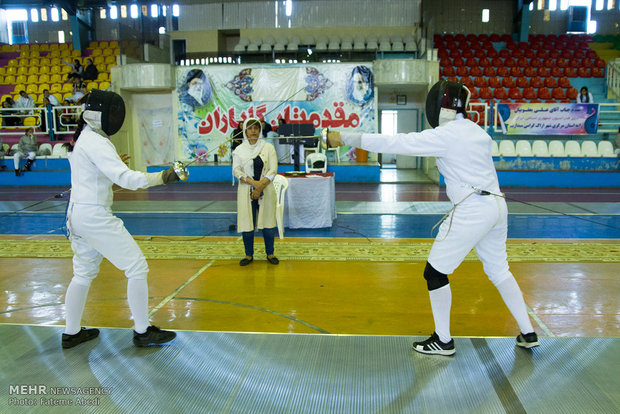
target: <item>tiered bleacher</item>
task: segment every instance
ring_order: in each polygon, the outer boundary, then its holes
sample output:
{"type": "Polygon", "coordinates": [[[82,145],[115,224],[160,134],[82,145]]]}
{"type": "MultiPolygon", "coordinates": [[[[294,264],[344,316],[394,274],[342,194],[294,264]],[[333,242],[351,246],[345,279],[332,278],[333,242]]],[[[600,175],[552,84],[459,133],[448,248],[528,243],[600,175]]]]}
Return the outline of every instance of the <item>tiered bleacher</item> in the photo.
{"type": "Polygon", "coordinates": [[[0,46],[0,95],[3,102],[8,96],[17,102],[20,91],[25,91],[35,101],[35,108],[29,111],[16,112],[8,109],[0,109],[0,118],[11,118],[20,120],[16,126],[3,122],[0,131],[5,155],[3,162],[8,170],[12,170],[12,155],[17,147],[17,143],[27,127],[34,127],[39,145],[38,157],[32,172],[43,169],[44,163],[48,169],[69,170],[66,161],[66,150],[62,147],[63,143],[70,140],[74,130],[76,117],[79,111],[78,107],[67,104],[66,99],[74,95],[73,84],[67,79],[72,67],[68,64],[78,60],[84,67],[87,60],[91,58],[98,71],[97,79],[84,81],[87,89],[107,89],[110,85],[110,68],[117,63],[116,57],[120,52],[118,42],[114,41],[91,42],[85,50],[74,50],[72,44],[66,43],[25,44],[0,46]],[[60,105],[53,108],[53,114],[48,115],[47,110],[43,105],[43,90],[48,90],[51,95],[55,96],[60,105]],[[45,160],[65,158],[62,162],[49,162],[45,160]]]}

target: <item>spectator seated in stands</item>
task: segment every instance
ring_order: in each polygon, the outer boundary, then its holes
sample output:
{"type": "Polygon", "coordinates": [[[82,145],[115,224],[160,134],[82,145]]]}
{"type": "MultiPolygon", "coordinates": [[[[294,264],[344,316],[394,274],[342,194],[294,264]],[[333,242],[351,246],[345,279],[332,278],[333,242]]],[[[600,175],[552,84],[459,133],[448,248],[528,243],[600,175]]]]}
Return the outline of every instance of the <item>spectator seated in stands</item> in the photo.
{"type": "Polygon", "coordinates": [[[43,97],[48,99],[50,103],[52,106],[56,106],[60,105],[60,104],[57,98],[53,95],[49,93],[49,90],[45,89],[43,91],[43,97]]]}
{"type": "MultiPolygon", "coordinates": [[[[19,92],[20,96],[17,101],[14,107],[15,108],[33,108],[35,107],[35,103],[33,98],[29,96],[26,92],[22,90],[22,91],[19,92]]],[[[21,114],[30,114],[33,112],[31,111],[20,111],[21,114]]]]}
{"type": "Polygon", "coordinates": [[[82,79],[85,80],[94,81],[97,79],[98,75],[98,71],[96,67],[93,63],[92,59],[88,58],[86,62],[87,62],[87,64],[83,71],[82,75],[82,79]]]}
{"type": "MultiPolygon", "coordinates": [[[[0,157],[4,157],[5,154],[3,141],[1,137],[0,138],[0,157]]],[[[0,166],[0,170],[2,170],[6,168],[7,167],[3,164],[1,165],[0,166]]]]}
{"type": "Polygon", "coordinates": [[[580,91],[580,93],[577,98],[577,103],[594,103],[593,95],[589,92],[587,87],[583,86],[580,91]]]}
{"type": "Polygon", "coordinates": [[[14,155],[14,159],[15,175],[18,176],[24,171],[30,171],[33,163],[36,158],[36,152],[38,148],[36,135],[34,137],[34,128],[28,128],[25,135],[21,137],[18,146],[18,151],[16,151],[14,155]],[[19,167],[20,161],[23,158],[27,158],[27,161],[25,165],[23,171],[19,167]]]}
{"type": "Polygon", "coordinates": [[[72,68],[70,73],[69,74],[67,79],[70,81],[71,80],[77,78],[81,79],[83,72],[83,67],[78,59],[74,59],[74,63],[70,63],[64,60],[62,60],[63,63],[71,67],[72,68]]]}
{"type": "Polygon", "coordinates": [[[15,116],[11,116],[10,114],[16,111],[11,110],[14,106],[15,103],[13,99],[8,96],[2,103],[3,112],[1,110],[2,122],[2,126],[6,127],[9,126],[16,126],[20,125],[20,118],[15,116]]]}
{"type": "Polygon", "coordinates": [[[81,83],[74,84],[74,95],[67,97],[66,100],[67,101],[71,102],[72,104],[76,104],[86,95],[87,91],[86,85],[80,82],[81,83]]]}

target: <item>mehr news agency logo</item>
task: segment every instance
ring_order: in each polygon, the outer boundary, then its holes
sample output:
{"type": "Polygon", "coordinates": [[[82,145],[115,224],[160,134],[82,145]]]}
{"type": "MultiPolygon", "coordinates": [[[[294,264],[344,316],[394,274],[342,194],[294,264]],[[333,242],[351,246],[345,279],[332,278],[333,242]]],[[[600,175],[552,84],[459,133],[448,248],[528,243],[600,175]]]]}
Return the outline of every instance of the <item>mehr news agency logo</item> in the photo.
{"type": "Polygon", "coordinates": [[[9,393],[8,406],[98,406],[102,403],[99,396],[108,395],[112,393],[112,387],[52,387],[40,384],[18,384],[14,385],[9,385],[9,393]]]}

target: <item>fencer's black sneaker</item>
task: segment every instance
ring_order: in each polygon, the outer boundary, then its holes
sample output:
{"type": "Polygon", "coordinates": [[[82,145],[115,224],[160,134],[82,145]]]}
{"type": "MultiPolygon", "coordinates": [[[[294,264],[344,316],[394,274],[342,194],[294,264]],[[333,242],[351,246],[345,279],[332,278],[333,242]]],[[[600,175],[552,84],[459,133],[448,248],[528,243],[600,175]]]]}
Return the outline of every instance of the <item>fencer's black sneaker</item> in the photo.
{"type": "Polygon", "coordinates": [[[454,340],[452,339],[447,343],[443,343],[435,332],[426,340],[421,342],[413,342],[413,350],[421,353],[430,354],[449,356],[455,354],[454,340]]]}
{"type": "Polygon", "coordinates": [[[526,334],[521,333],[517,336],[516,341],[516,345],[520,347],[528,349],[531,348],[536,347],[540,345],[538,339],[537,334],[534,332],[526,334]]]}
{"type": "Polygon", "coordinates": [[[80,331],[76,334],[71,335],[63,333],[62,336],[62,348],[66,349],[71,348],[82,343],[96,338],[99,334],[99,330],[95,328],[89,329],[82,327],[80,331]]]}
{"type": "Polygon", "coordinates": [[[162,330],[156,326],[150,325],[147,329],[145,333],[139,334],[134,331],[133,342],[136,347],[143,347],[163,344],[171,341],[176,338],[176,333],[172,331],[168,331],[162,330]]]}

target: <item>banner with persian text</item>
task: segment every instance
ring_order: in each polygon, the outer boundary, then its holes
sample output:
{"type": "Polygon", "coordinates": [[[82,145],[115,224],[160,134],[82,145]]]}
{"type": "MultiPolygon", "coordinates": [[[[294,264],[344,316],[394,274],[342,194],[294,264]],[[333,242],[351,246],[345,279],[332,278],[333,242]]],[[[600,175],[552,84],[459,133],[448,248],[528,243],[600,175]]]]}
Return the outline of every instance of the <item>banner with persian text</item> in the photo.
{"type": "Polygon", "coordinates": [[[599,104],[559,103],[499,103],[497,107],[503,134],[542,135],[574,135],[597,134],[599,108],[599,104]]]}
{"type": "MultiPolygon", "coordinates": [[[[289,65],[280,67],[259,65],[245,66],[236,65],[177,68],[178,130],[183,159],[199,157],[211,160],[216,153],[219,161],[231,161],[230,138],[234,130],[248,117],[264,118],[276,131],[279,118],[288,124],[313,124],[317,135],[322,128],[329,127],[340,131],[357,132],[375,132],[375,111],[374,80],[371,63],[351,64],[315,64],[289,65]]],[[[355,151],[349,148],[341,148],[341,159],[355,159],[355,151]]]]}

